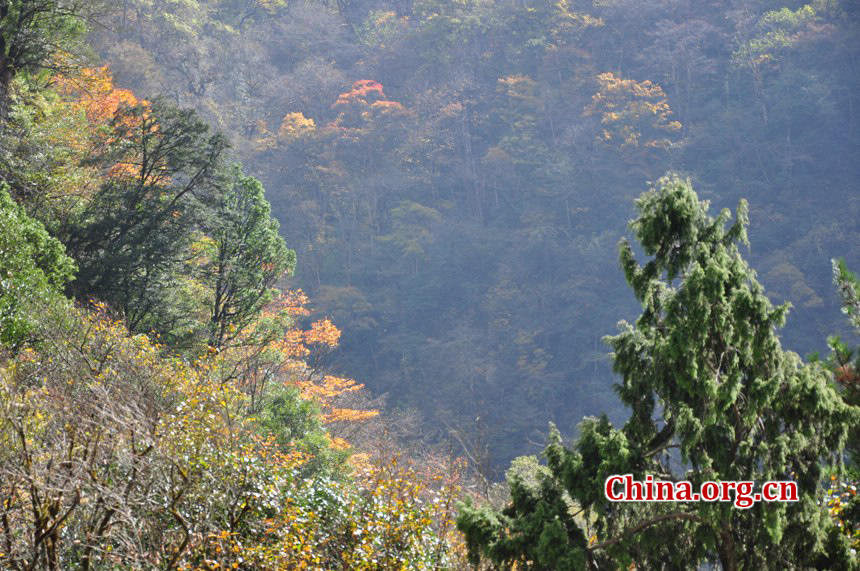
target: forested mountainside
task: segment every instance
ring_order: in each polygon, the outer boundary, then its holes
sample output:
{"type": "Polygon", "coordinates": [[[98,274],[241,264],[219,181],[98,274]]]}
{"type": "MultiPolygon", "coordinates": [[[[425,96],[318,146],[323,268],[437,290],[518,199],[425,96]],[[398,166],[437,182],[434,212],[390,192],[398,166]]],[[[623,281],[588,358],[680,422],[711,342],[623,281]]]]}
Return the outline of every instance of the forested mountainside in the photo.
{"type": "Polygon", "coordinates": [[[851,0],[694,2],[684,1],[339,0],[335,3],[263,0],[0,0],[0,569],[678,569],[855,569],[860,541],[857,444],[860,440],[860,281],[851,270],[860,267],[860,127],[860,7],[851,0]],[[721,501],[615,502],[606,481],[622,475],[691,485],[780,482],[796,494],[784,501],[744,495],[739,487],[721,501]]]}
{"type": "Polygon", "coordinates": [[[464,567],[464,551],[453,521],[465,466],[442,452],[407,444],[401,434],[417,431],[395,415],[381,413],[360,382],[333,374],[326,362],[342,333],[329,319],[311,319],[306,295],[281,283],[294,270],[297,255],[283,240],[260,181],[245,173],[227,138],[195,112],[159,95],[146,98],[116,84],[108,67],[100,64],[86,37],[116,6],[62,0],[0,1],[0,568],[18,570],[119,569],[374,569],[464,567]]]}
{"type": "Polygon", "coordinates": [[[827,334],[846,332],[831,285],[830,258],[846,257],[849,267],[858,267],[858,198],[860,9],[855,2],[821,2],[635,0],[528,2],[354,0],[335,4],[212,0],[126,1],[93,31],[94,45],[121,84],[144,96],[159,93],[196,110],[227,134],[249,172],[263,181],[282,233],[299,258],[292,284],[309,293],[319,316],[331,316],[345,333],[335,360],[338,370],[356,376],[395,407],[417,410],[431,438],[449,438],[454,431],[495,476],[513,456],[539,449],[551,420],[568,432],[583,415],[604,410],[621,419],[603,336],[613,332],[618,319],[635,315],[636,306],[613,259],[636,195],[670,168],[691,177],[700,194],[721,209],[746,196],[751,205],[751,260],[772,300],[794,305],[783,336],[786,346],[802,354],[824,349],[827,334]]]}

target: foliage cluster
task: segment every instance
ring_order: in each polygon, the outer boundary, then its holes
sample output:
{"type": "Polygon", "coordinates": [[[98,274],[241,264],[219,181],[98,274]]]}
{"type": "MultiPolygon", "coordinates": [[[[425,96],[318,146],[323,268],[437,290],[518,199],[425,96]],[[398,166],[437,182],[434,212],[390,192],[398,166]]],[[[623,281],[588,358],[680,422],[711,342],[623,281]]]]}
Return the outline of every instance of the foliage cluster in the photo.
{"type": "Polygon", "coordinates": [[[309,445],[323,434],[311,411],[294,410],[290,418],[278,417],[283,406],[301,407],[301,400],[293,393],[280,393],[281,405],[268,402],[253,414],[249,395],[236,384],[223,382],[221,357],[215,353],[194,363],[166,357],[145,335],[134,336],[105,313],[43,305],[38,347],[24,349],[4,363],[0,391],[0,494],[2,498],[0,563],[5,568],[85,569],[122,567],[181,569],[244,568],[265,569],[310,568],[436,568],[448,561],[446,534],[451,534],[456,481],[442,482],[427,490],[413,471],[370,467],[352,479],[337,478],[336,466],[308,468],[318,450],[309,445]],[[278,438],[289,425],[294,429],[289,440],[278,438]]]}
{"type": "MultiPolygon", "coordinates": [[[[325,357],[337,347],[342,333],[329,319],[309,320],[308,297],[280,285],[295,266],[295,253],[286,247],[260,182],[231,161],[228,141],[195,113],[158,97],[144,99],[115,85],[108,67],[77,67],[60,46],[72,48],[66,24],[82,25],[85,14],[76,2],[26,1],[0,5],[0,40],[13,51],[0,56],[1,81],[0,152],[0,542],[0,567],[14,569],[162,568],[166,569],[437,568],[449,565],[457,476],[436,477],[392,462],[381,465],[373,449],[353,456],[350,427],[380,416],[353,380],[329,374],[325,357]],[[29,22],[30,34],[22,38],[11,22],[29,22]],[[25,39],[28,60],[11,60],[25,39]]],[[[218,9],[235,10],[236,25],[281,6],[281,2],[226,3],[218,9]]]]}

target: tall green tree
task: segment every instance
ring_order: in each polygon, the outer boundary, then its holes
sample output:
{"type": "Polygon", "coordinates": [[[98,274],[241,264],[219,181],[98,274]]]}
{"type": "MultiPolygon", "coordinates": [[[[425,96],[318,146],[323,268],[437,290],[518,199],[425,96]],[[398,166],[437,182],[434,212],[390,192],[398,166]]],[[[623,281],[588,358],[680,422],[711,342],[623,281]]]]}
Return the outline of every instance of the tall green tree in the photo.
{"type": "Polygon", "coordinates": [[[70,292],[80,299],[96,298],[106,302],[123,315],[129,328],[135,331],[153,331],[178,337],[193,329],[183,291],[187,282],[185,265],[193,256],[190,250],[194,235],[218,200],[222,157],[228,143],[221,134],[213,132],[193,111],[178,109],[162,101],[119,110],[112,123],[109,135],[91,160],[106,170],[106,181],[81,211],[67,230],[64,241],[81,268],[70,292]]]}
{"type": "Polygon", "coordinates": [[[216,212],[206,233],[212,240],[211,260],[204,266],[204,281],[212,290],[209,330],[209,345],[218,348],[240,333],[260,312],[265,304],[271,300],[275,282],[286,273],[293,271],[296,262],[295,251],[288,249],[278,231],[279,223],[271,217],[269,202],[265,199],[263,186],[257,179],[243,174],[238,164],[230,170],[223,183],[226,189],[220,194],[216,212]]]}
{"type": "Polygon", "coordinates": [[[457,523],[466,535],[473,561],[484,557],[499,565],[521,564],[531,569],[577,569],[607,561],[644,568],[684,568],[717,559],[724,570],[819,567],[846,568],[851,565],[848,547],[817,500],[823,464],[844,447],[849,427],[857,423],[860,411],[845,402],[829,382],[829,374],[819,363],[806,364],[795,354],[782,349],[775,330],[783,324],[789,305],[773,307],[737,247],[747,243],[747,204],[740,202],[735,223],[726,228],[731,213],[725,209],[715,218],[708,215],[708,203],[700,201],[689,182],[673,176],[664,178],[636,201],[638,216],[629,224],[649,261],[640,266],[628,241],[620,244],[620,259],[625,275],[644,311],[633,325],[621,321],[619,334],[605,338],[613,350],[614,370],[623,378],[615,389],[632,414],[622,428],[616,429],[605,419],[585,419],[573,449],[565,447],[555,431],[546,450],[549,467],[526,478],[519,472],[510,473],[512,504],[501,512],[466,505],[457,523]],[[603,496],[603,483],[611,474],[632,474],[636,479],[689,480],[695,488],[709,480],[796,481],[800,492],[798,502],[761,502],[742,510],[727,502],[669,503],[611,503],[603,496]],[[584,511],[584,524],[572,515],[575,504],[584,511]],[[584,527],[597,536],[587,543],[584,527]]]}

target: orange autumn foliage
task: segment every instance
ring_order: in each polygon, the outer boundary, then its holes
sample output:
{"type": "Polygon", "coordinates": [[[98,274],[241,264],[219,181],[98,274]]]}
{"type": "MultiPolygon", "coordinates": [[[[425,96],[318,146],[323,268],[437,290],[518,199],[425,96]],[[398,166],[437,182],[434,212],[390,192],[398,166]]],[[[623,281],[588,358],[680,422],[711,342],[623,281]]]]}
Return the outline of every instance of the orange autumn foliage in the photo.
{"type": "Polygon", "coordinates": [[[118,88],[114,85],[112,75],[107,66],[95,68],[84,68],[79,70],[77,76],[70,76],[58,75],[54,77],[54,83],[59,93],[72,99],[85,111],[88,121],[94,125],[105,125],[113,119],[119,109],[125,106],[132,107],[141,104],[147,105],[146,100],[139,100],[130,90],[118,88]]]}
{"type": "Polygon", "coordinates": [[[379,410],[361,410],[334,406],[339,398],[347,393],[359,391],[365,386],[351,379],[338,377],[326,374],[319,382],[307,381],[300,381],[296,383],[302,398],[313,400],[319,404],[322,410],[322,421],[328,424],[336,422],[358,422],[368,420],[379,415],[379,410]]]}
{"type": "Polygon", "coordinates": [[[385,96],[382,84],[373,80],[359,80],[354,82],[350,91],[340,94],[333,106],[346,105],[356,102],[360,102],[366,104],[371,104],[376,101],[385,99],[385,96]]]}
{"type": "Polygon", "coordinates": [[[400,112],[406,110],[401,103],[395,101],[385,100],[380,100],[374,102],[371,106],[372,109],[381,111],[386,112],[400,112]]]}
{"type": "Polygon", "coordinates": [[[323,414],[323,423],[346,422],[359,422],[371,419],[379,415],[379,410],[361,410],[346,408],[331,407],[328,412],[323,414]]]}
{"type": "MultiPolygon", "coordinates": [[[[86,143],[97,148],[115,142],[110,125],[116,120],[120,127],[135,128],[143,125],[153,132],[157,129],[157,122],[148,120],[150,103],[146,100],[137,98],[131,90],[119,88],[114,84],[112,74],[107,66],[93,68],[78,69],[75,75],[56,75],[53,79],[54,86],[59,93],[69,100],[69,105],[83,113],[90,126],[90,140],[86,143]],[[129,114],[121,114],[122,110],[142,106],[145,110],[141,115],[129,114]]],[[[137,165],[131,156],[123,160],[119,160],[105,172],[107,178],[133,177],[139,174],[137,165]]]]}
{"type": "Polygon", "coordinates": [[[371,120],[382,118],[396,118],[408,113],[405,107],[399,102],[387,99],[382,84],[373,80],[361,80],[354,82],[350,91],[340,94],[332,107],[340,111],[337,118],[326,126],[331,129],[342,130],[351,130],[365,128],[371,120]]]}
{"type": "Polygon", "coordinates": [[[304,332],[304,339],[307,344],[322,344],[331,347],[337,347],[341,332],[329,319],[324,319],[312,323],[310,330],[304,332]]]}
{"type": "Polygon", "coordinates": [[[310,315],[307,306],[309,299],[301,290],[284,292],[265,307],[259,320],[240,337],[234,346],[222,349],[218,357],[221,361],[240,362],[253,365],[241,373],[245,383],[254,389],[267,378],[279,379],[286,384],[298,388],[301,398],[315,401],[321,409],[321,417],[324,423],[347,422],[358,422],[374,418],[379,414],[379,410],[361,410],[343,406],[339,403],[345,395],[362,390],[365,386],[352,379],[322,374],[307,363],[316,353],[337,347],[342,332],[328,319],[314,321],[307,330],[295,326],[295,319],[310,315]],[[272,323],[283,324],[283,329],[274,328],[280,335],[273,335],[272,323]]]}

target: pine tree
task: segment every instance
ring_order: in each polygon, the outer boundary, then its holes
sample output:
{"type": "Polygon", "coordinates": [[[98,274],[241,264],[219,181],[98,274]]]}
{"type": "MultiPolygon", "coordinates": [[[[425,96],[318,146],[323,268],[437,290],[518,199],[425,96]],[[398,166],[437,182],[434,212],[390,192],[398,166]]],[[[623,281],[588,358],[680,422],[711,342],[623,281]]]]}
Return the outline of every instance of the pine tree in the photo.
{"type": "Polygon", "coordinates": [[[614,370],[622,377],[616,392],[632,413],[622,429],[615,429],[606,418],[583,420],[573,449],[563,446],[555,428],[545,452],[549,465],[527,478],[515,470],[508,474],[513,503],[501,512],[465,505],[457,524],[466,535],[473,561],[485,557],[500,565],[519,564],[531,569],[574,569],[606,563],[641,568],[682,568],[717,559],[725,570],[820,566],[835,568],[851,566],[846,541],[840,537],[818,500],[823,466],[844,447],[849,427],[857,423],[858,409],[845,403],[829,382],[829,373],[818,363],[805,364],[796,354],[782,349],[776,331],[784,322],[789,305],[773,306],[739,251],[738,244],[747,244],[747,204],[740,202],[736,222],[727,228],[728,209],[713,218],[687,181],[668,175],[636,201],[638,217],[629,224],[649,261],[640,266],[628,241],[620,244],[620,260],[628,282],[644,309],[634,325],[621,321],[619,334],[605,338],[613,350],[614,370]],[[602,491],[607,476],[631,473],[635,479],[689,480],[695,489],[708,480],[797,481],[798,502],[760,502],[745,510],[726,502],[666,503],[609,503],[602,491]]]}

